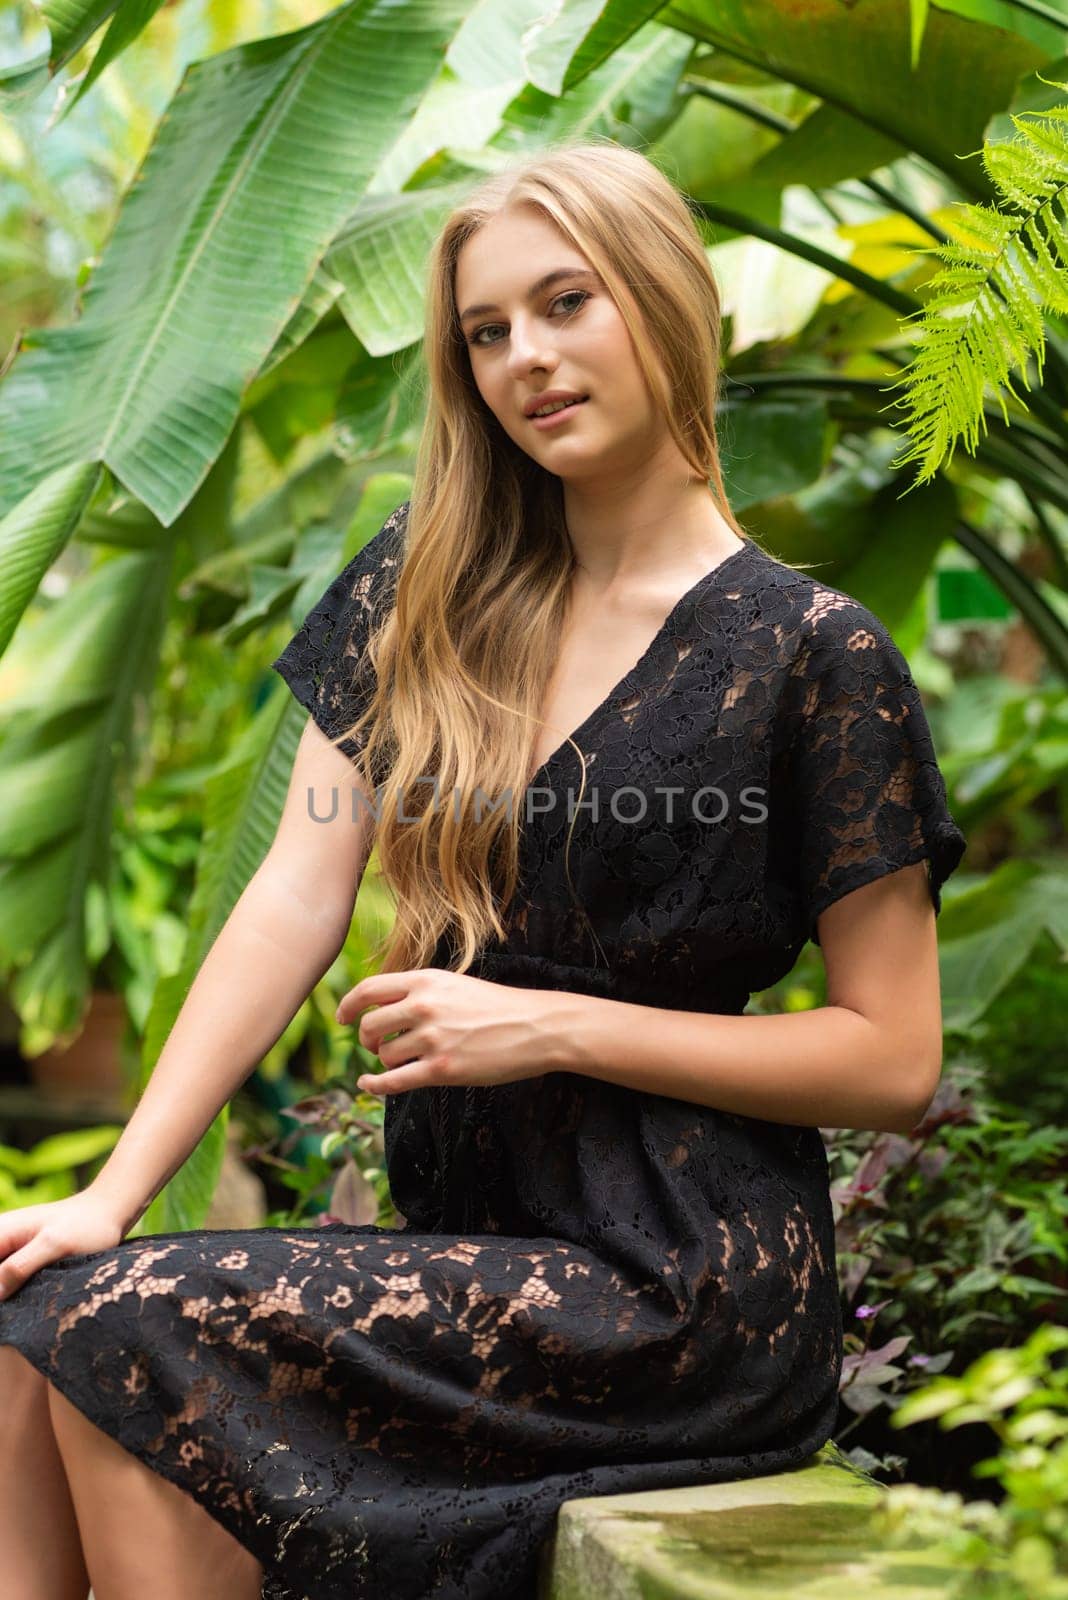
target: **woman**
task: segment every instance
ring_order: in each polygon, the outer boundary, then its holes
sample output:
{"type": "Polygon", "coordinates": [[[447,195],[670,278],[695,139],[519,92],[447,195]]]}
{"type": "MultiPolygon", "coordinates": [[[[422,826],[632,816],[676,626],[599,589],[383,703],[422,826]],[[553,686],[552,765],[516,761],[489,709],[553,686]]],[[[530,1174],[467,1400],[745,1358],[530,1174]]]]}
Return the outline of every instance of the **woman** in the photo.
{"type": "Polygon", "coordinates": [[[606,142],[565,144],[492,176],[449,218],[431,254],[425,347],[431,391],[412,493],[326,591],[274,665],[309,712],[276,840],[205,962],[124,1138],[85,1196],[0,1217],[0,1328],[27,1438],[47,1411],[58,1452],[5,1492],[26,1598],[36,1547],[48,1540],[55,1597],[85,1593],[67,1483],[90,1574],[103,1594],[132,1595],[164,1539],[175,1593],[257,1592],[316,1600],[530,1600],[558,1506],[571,1498],[767,1474],[805,1462],[833,1433],[843,1346],[822,1126],[909,1129],[934,1095],[942,1056],[935,922],[942,884],[963,852],[908,664],[870,610],[768,554],[739,528],[723,493],[714,426],[720,307],[704,249],[683,198],[645,157],[606,142]],[[383,1095],[390,1188],[405,1225],[182,1233],[120,1241],[338,953],[373,835],[398,912],[382,968],[346,995],[339,1012],[385,1069],[359,1083],[383,1095]],[[829,1003],[798,1015],[742,1015],[748,997],[786,975],[810,936],[823,947],[829,1003]]]}

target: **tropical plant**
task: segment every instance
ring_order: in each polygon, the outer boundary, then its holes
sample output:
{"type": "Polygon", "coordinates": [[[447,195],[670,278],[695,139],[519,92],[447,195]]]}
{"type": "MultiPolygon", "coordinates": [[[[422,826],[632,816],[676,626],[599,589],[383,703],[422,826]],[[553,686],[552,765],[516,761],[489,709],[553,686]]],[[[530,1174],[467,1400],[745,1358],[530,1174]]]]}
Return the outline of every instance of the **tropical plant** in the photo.
{"type": "Polygon", "coordinates": [[[0,1211],[55,1201],[77,1194],[96,1174],[120,1137],[122,1129],[119,1124],[64,1131],[50,1135],[26,1151],[0,1144],[0,1211]]]}
{"type": "MultiPolygon", "coordinates": [[[[832,1141],[832,1197],[836,1213],[837,1252],[844,1296],[852,1316],[856,1303],[888,1308],[881,1321],[896,1334],[907,1334],[911,1352],[927,1362],[948,1352],[966,1363],[994,1340],[1010,1338],[1019,1322],[1054,1314],[1068,1295],[1068,1188],[1063,1173],[1068,1147],[1068,1130],[1054,1125],[1034,1126],[991,1103],[973,1074],[948,1070],[922,1123],[907,1136],[845,1134],[832,1141]]],[[[858,1375],[857,1385],[867,1390],[850,1408],[861,1416],[883,1397],[858,1375]]]]}
{"type": "Polygon", "coordinates": [[[933,1418],[946,1430],[979,1422],[992,1429],[1001,1448],[974,1468],[974,1476],[997,1480],[1003,1495],[998,1503],[909,1484],[887,1486],[872,1523],[872,1533],[899,1547],[936,1545],[950,1553],[962,1576],[947,1592],[958,1600],[1064,1600],[1068,1593],[1068,1362],[1068,1326],[1044,1322],[1021,1347],[986,1350],[959,1377],[940,1376],[902,1401],[892,1422],[899,1428],[933,1418]]]}
{"type": "MultiPolygon", "coordinates": [[[[1019,137],[1005,142],[984,142],[982,161],[1004,209],[975,205],[962,207],[954,222],[958,240],[926,249],[946,264],[927,286],[917,350],[907,374],[905,405],[910,445],[894,465],[920,462],[919,482],[928,482],[952,451],[952,441],[962,435],[973,454],[987,425],[984,407],[987,390],[1007,389],[1015,401],[1022,403],[1009,378],[1014,368],[1025,377],[1032,355],[1042,381],[1046,341],[1042,312],[1068,313],[1068,220],[1063,211],[1068,179],[1068,105],[1011,118],[1019,137]]],[[[1058,408],[1047,401],[1040,411],[1055,431],[1047,437],[1055,451],[1067,438],[1058,408]]],[[[1002,416],[1009,423],[1009,411],[1001,399],[1002,416]]],[[[1068,93],[1068,83],[1052,85],[1068,93]]]]}
{"type": "Polygon", "coordinates": [[[280,1181],[296,1193],[293,1210],[269,1216],[267,1225],[292,1225],[306,1217],[310,1199],[328,1189],[325,1209],[318,1213],[318,1221],[337,1221],[355,1225],[373,1223],[396,1226],[399,1220],[390,1195],[384,1166],[383,1105],[363,1111],[364,1102],[375,1097],[352,1094],[345,1079],[328,1082],[321,1092],[293,1102],[283,1114],[319,1135],[319,1149],[311,1159],[298,1163],[286,1162],[282,1154],[267,1157],[281,1168],[280,1181]]]}

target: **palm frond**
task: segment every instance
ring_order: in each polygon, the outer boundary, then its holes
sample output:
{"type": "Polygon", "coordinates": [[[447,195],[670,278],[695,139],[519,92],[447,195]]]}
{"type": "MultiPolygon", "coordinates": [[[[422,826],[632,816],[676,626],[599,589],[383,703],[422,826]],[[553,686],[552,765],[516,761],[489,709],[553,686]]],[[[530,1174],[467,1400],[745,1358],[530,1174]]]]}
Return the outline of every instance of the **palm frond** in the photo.
{"type": "MultiPolygon", "coordinates": [[[[944,266],[928,283],[929,299],[906,322],[917,321],[917,345],[911,360],[888,388],[906,391],[885,410],[900,407],[907,411],[909,444],[894,466],[919,461],[916,483],[927,482],[952,455],[960,439],[973,456],[986,429],[984,406],[991,389],[1008,424],[1006,394],[1026,410],[1026,403],[1012,384],[1014,373],[1029,392],[1028,364],[1033,356],[1041,385],[1046,347],[1044,313],[1068,311],[1068,217],[1064,211],[1068,184],[1068,105],[1011,117],[1017,136],[1007,142],[984,144],[981,160],[999,196],[999,208],[964,203],[954,225],[955,239],[922,252],[939,256],[944,266]]],[[[1068,92],[1068,83],[1051,85],[1068,92]]]]}

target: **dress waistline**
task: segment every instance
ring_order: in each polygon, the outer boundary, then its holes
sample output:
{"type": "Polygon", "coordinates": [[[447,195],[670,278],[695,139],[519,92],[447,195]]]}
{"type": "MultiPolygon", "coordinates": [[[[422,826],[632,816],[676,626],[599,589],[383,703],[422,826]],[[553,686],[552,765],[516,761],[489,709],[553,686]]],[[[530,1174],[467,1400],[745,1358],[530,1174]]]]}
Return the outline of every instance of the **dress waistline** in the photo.
{"type": "Polygon", "coordinates": [[[612,968],[559,962],[533,953],[483,950],[477,953],[468,974],[521,987],[554,989],[655,1007],[729,1015],[741,1015],[749,998],[748,989],[703,987],[700,994],[695,993],[692,979],[672,983],[670,978],[644,978],[612,968]]]}

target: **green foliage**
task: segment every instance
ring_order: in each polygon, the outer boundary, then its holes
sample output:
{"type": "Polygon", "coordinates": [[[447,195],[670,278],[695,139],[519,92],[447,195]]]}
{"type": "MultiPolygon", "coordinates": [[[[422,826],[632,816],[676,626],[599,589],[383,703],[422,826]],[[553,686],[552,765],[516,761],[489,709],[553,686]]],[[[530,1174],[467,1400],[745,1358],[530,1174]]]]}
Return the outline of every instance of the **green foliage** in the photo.
{"type": "MultiPolygon", "coordinates": [[[[286,1160],[286,1153],[293,1143],[292,1133],[281,1141],[279,1152],[267,1158],[278,1171],[279,1181],[295,1193],[293,1207],[268,1215],[265,1226],[294,1226],[313,1220],[322,1223],[337,1221],[356,1225],[372,1223],[396,1227],[399,1219],[393,1205],[384,1165],[384,1104],[371,1094],[353,1095],[348,1085],[357,1069],[354,1065],[343,1077],[328,1081],[320,1092],[291,1103],[282,1113],[315,1137],[319,1148],[308,1158],[297,1164],[286,1160]]],[[[368,1055],[357,1047],[362,1058],[368,1055]]]]}
{"type": "Polygon", "coordinates": [[[946,265],[929,282],[930,297],[910,321],[920,321],[918,346],[902,382],[905,398],[892,403],[907,410],[910,442],[896,465],[919,462],[918,483],[927,482],[952,454],[960,437],[973,455],[987,424],[983,408],[988,389],[995,391],[1005,421],[1010,418],[1001,389],[1026,409],[1009,376],[1017,370],[1029,390],[1028,359],[1034,356],[1041,382],[1046,342],[1042,311],[1068,312],[1068,222],[1063,209],[1068,177],[1068,105],[1011,118],[1019,136],[1003,143],[984,143],[983,164],[1005,209],[969,203],[953,221],[958,240],[920,252],[937,255],[946,265]]]}
{"type": "Polygon", "coordinates": [[[1037,1126],[1063,1124],[1065,1108],[1064,1059],[1065,1019],[1068,1015],[1068,960],[1049,936],[1035,946],[1011,985],[996,999],[971,1031],[967,1051],[980,1062],[988,1092],[1004,1106],[1006,1113],[1037,1126]]]}
{"type": "Polygon", "coordinates": [[[830,1149],[837,1250],[848,1329],[842,1399],[861,1417],[898,1393],[897,1373],[872,1374],[869,1356],[875,1314],[890,1338],[903,1341],[882,1358],[889,1361],[908,1350],[910,1368],[971,1361],[994,1341],[1011,1341],[1016,1327],[1066,1305],[1068,1265],[1068,1128],[1035,1125],[1007,1116],[962,1073],[948,1069],[925,1119],[909,1136],[835,1131],[830,1149]],[[862,1323],[863,1338],[851,1331],[862,1323]]]}
{"type": "Polygon", "coordinates": [[[103,1125],[66,1131],[48,1136],[27,1152],[0,1144],[0,1211],[25,1207],[66,1198],[80,1191],[95,1175],[121,1135],[123,1127],[116,1125],[103,1125]]]}
{"type": "Polygon", "coordinates": [[[42,579],[79,524],[99,482],[100,470],[96,463],[77,463],[60,469],[42,482],[0,521],[0,656],[9,644],[17,624],[39,588],[42,579]]]}
{"type": "Polygon", "coordinates": [[[51,40],[49,65],[51,73],[71,58],[107,17],[111,17],[110,24],[89,68],[82,78],[75,93],[65,104],[64,115],[86,93],[106,66],[120,54],[142,31],[165,0],[44,0],[43,13],[50,26],[51,40]]]}
{"type": "Polygon", "coordinates": [[[414,0],[410,17],[402,6],[390,20],[408,41],[394,57],[390,94],[377,97],[382,68],[378,18],[361,3],[344,4],[304,30],[247,44],[189,68],[85,292],[83,314],[71,329],[34,331],[0,391],[0,504],[12,503],[71,458],[105,461],[124,485],[168,527],[188,505],[234,428],[243,392],[296,310],[321,258],[402,130],[439,66],[459,9],[458,0],[439,0],[430,13],[414,0]],[[353,115],[359,102],[376,104],[375,115],[353,115]]]}
{"type": "Polygon", "coordinates": [[[1068,1326],[1046,1322],[1019,1348],[988,1349],[958,1377],[942,1376],[901,1402],[892,1423],[896,1429],[934,1417],[945,1430],[980,1422],[992,1429],[1001,1448],[975,1467],[975,1476],[996,1479],[1004,1495],[997,1505],[985,1500],[964,1503],[961,1496],[910,1484],[888,1486],[873,1522],[873,1531],[895,1545],[922,1547],[931,1540],[948,1551],[967,1574],[948,1591],[952,1600],[1064,1600],[1068,1593],[1068,1360],[1068,1326]]]}

